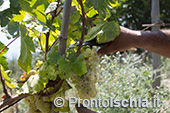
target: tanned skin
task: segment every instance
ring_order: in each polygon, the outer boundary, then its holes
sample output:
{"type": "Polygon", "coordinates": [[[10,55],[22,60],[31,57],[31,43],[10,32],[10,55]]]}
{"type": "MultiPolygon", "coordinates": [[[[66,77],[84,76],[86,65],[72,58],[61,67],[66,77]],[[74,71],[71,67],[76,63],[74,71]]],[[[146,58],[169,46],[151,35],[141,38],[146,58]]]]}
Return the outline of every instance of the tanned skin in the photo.
{"type": "Polygon", "coordinates": [[[151,31],[139,31],[131,30],[127,28],[123,27],[121,27],[121,32],[119,36],[115,38],[115,40],[111,42],[111,44],[107,47],[102,48],[97,51],[99,52],[97,52],[99,56],[103,56],[103,55],[119,51],[124,51],[130,48],[135,47],[144,49],[161,55],[166,57],[170,58],[170,30],[151,31]]]}
{"type": "MultiPolygon", "coordinates": [[[[166,57],[170,58],[170,30],[151,31],[139,31],[131,30],[127,28],[123,27],[121,27],[121,32],[119,36],[115,38],[115,40],[111,42],[111,43],[108,47],[104,47],[98,50],[98,55],[100,56],[111,53],[119,51],[124,51],[129,49],[133,47],[141,48],[161,55],[166,57]]],[[[78,112],[79,113],[97,113],[86,108],[81,105],[81,107],[78,107],[76,104],[76,108],[78,112]]]]}

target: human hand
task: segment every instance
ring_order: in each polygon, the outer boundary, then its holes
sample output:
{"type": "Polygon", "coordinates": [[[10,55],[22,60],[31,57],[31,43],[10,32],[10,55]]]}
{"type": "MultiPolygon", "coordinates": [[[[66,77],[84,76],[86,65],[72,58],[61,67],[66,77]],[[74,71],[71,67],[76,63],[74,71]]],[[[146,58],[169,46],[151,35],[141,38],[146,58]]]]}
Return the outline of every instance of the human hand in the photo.
{"type": "Polygon", "coordinates": [[[119,51],[124,51],[133,47],[135,47],[135,46],[137,43],[137,36],[138,36],[140,32],[138,31],[131,30],[121,26],[120,29],[121,27],[121,31],[119,35],[120,36],[118,36],[112,41],[110,43],[107,47],[103,47],[98,50],[97,52],[99,56],[103,56],[103,55],[119,51]]]}

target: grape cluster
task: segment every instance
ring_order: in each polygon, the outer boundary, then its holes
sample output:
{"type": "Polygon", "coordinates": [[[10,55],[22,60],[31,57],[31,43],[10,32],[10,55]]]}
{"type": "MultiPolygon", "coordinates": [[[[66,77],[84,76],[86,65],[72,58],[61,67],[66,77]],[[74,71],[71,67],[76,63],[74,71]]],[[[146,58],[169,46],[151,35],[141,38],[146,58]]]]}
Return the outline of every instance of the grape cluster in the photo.
{"type": "Polygon", "coordinates": [[[91,49],[87,48],[87,49],[81,52],[83,56],[84,61],[85,60],[87,67],[87,71],[89,71],[85,74],[81,76],[78,76],[74,73],[72,74],[71,79],[74,84],[75,84],[75,88],[77,89],[78,93],[77,93],[80,98],[83,99],[89,99],[96,96],[97,92],[95,83],[97,82],[97,71],[98,61],[99,57],[97,55],[96,50],[95,48],[91,49]]]}
{"type": "Polygon", "coordinates": [[[47,101],[43,101],[45,100],[43,98],[45,97],[41,97],[36,95],[34,96],[30,96],[26,98],[25,99],[25,104],[29,106],[28,113],[51,113],[52,107],[52,103],[47,101]]]}

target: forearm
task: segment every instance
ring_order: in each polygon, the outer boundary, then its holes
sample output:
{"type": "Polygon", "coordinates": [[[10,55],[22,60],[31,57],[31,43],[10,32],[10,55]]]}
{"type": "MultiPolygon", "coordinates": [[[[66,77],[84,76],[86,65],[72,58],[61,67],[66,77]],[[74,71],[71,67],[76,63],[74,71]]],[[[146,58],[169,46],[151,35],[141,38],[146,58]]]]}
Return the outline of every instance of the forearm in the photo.
{"type": "Polygon", "coordinates": [[[151,51],[153,52],[169,58],[170,58],[170,30],[162,30],[160,31],[154,31],[144,32],[136,31],[136,37],[134,37],[136,41],[136,45],[137,43],[136,47],[141,48],[146,50],[151,51]]]}

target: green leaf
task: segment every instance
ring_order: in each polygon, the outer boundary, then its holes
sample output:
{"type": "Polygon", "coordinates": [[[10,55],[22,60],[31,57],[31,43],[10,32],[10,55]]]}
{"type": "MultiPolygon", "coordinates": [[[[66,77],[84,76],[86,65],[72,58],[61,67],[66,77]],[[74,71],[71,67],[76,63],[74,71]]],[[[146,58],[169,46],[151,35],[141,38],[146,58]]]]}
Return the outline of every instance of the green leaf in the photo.
{"type": "Polygon", "coordinates": [[[54,65],[50,65],[47,67],[48,79],[51,80],[56,80],[58,72],[57,74],[56,70],[57,72],[57,67],[54,65]]]}
{"type": "Polygon", "coordinates": [[[40,80],[40,76],[37,74],[30,76],[29,78],[19,90],[17,93],[19,94],[28,93],[34,94],[35,93],[39,92],[39,91],[44,89],[44,85],[43,84],[40,80]]]}
{"type": "Polygon", "coordinates": [[[4,72],[8,75],[6,76],[10,76],[12,72],[11,70],[7,70],[4,72]]]}
{"type": "Polygon", "coordinates": [[[0,6],[5,2],[2,0],[0,0],[0,6]]]}
{"type": "Polygon", "coordinates": [[[68,79],[71,73],[71,64],[67,61],[63,58],[65,57],[63,57],[59,59],[57,63],[59,65],[58,72],[59,70],[59,75],[61,79],[68,79]]]}
{"type": "Polygon", "coordinates": [[[32,8],[31,8],[29,3],[27,1],[23,0],[19,0],[20,7],[23,8],[21,9],[31,13],[32,12],[32,8]]]}
{"type": "Polygon", "coordinates": [[[12,21],[10,21],[8,25],[8,28],[7,28],[10,35],[12,35],[13,38],[18,36],[19,34],[19,23],[12,21]]]}
{"type": "Polygon", "coordinates": [[[85,14],[90,18],[91,18],[97,14],[98,14],[97,9],[96,11],[93,7],[89,8],[92,10],[88,11],[89,12],[85,14]]]}
{"type": "Polygon", "coordinates": [[[8,59],[2,55],[0,55],[0,63],[4,68],[6,71],[8,68],[8,63],[6,59],[8,59]]]}
{"type": "Polygon", "coordinates": [[[44,23],[46,23],[46,17],[45,13],[42,12],[38,10],[34,9],[33,11],[35,14],[37,19],[44,23]]]}
{"type": "Polygon", "coordinates": [[[35,9],[39,6],[43,4],[44,6],[44,10],[48,7],[49,3],[48,0],[33,0],[34,3],[32,4],[31,5],[32,8],[35,9]],[[35,1],[36,1],[36,2],[35,3],[35,1]]]}
{"type": "Polygon", "coordinates": [[[100,43],[104,43],[114,40],[120,33],[120,27],[118,23],[118,22],[113,21],[111,22],[107,22],[100,24],[96,26],[91,29],[90,30],[87,35],[86,40],[88,41],[94,39],[97,35],[97,42],[100,43]]]}
{"type": "Polygon", "coordinates": [[[5,71],[2,65],[0,65],[2,77],[4,78],[5,82],[6,85],[10,88],[16,88],[18,87],[12,84],[11,83],[9,76],[5,71]]]}
{"type": "MultiPolygon", "coordinates": [[[[0,51],[5,47],[5,46],[0,40],[0,51]]],[[[0,55],[3,55],[7,53],[8,49],[7,47],[6,49],[4,49],[2,53],[0,53],[0,55]]],[[[0,61],[1,61],[1,60],[0,59],[0,61]]]]}
{"type": "Polygon", "coordinates": [[[14,85],[7,81],[5,81],[5,83],[8,87],[12,89],[16,88],[18,87],[14,85]]]}
{"type": "Polygon", "coordinates": [[[54,31],[55,33],[55,27],[56,26],[52,25],[52,21],[51,20],[47,20],[46,24],[48,28],[49,26],[50,30],[54,31]]]}
{"type": "Polygon", "coordinates": [[[29,50],[33,52],[35,52],[35,46],[32,40],[32,38],[31,38],[27,36],[26,35],[25,42],[26,43],[28,50],[29,50]]]}
{"type": "Polygon", "coordinates": [[[84,56],[80,55],[79,56],[75,61],[73,64],[72,69],[74,72],[75,73],[77,74],[75,75],[81,76],[85,74],[86,72],[87,74],[87,70],[86,63],[83,59],[83,57],[84,56]]]}
{"type": "MultiPolygon", "coordinates": [[[[8,68],[8,63],[6,59],[8,59],[4,56],[3,55],[7,53],[8,49],[7,47],[6,49],[3,49],[5,50],[1,53],[0,54],[0,63],[5,69],[6,71],[8,68]]],[[[0,52],[5,46],[1,41],[0,44],[0,52]]]]}
{"type": "Polygon", "coordinates": [[[26,15],[26,11],[21,10],[20,13],[20,14],[14,16],[13,19],[15,21],[19,22],[23,21],[26,15]]]}
{"type": "Polygon", "coordinates": [[[24,25],[20,25],[21,37],[21,45],[20,56],[18,61],[18,65],[26,72],[29,72],[31,70],[31,66],[32,56],[31,51],[34,52],[35,52],[35,48],[33,43],[30,37],[26,36],[27,32],[27,30],[24,25]]]}
{"type": "Polygon", "coordinates": [[[1,27],[5,27],[8,23],[10,21],[7,17],[3,15],[1,18],[1,27]]]}
{"type": "Polygon", "coordinates": [[[86,4],[93,6],[94,6],[94,7],[98,12],[101,16],[105,17],[109,17],[110,16],[110,12],[109,9],[110,11],[110,6],[114,6],[112,5],[115,4],[115,0],[87,0],[87,3],[86,4]]]}
{"type": "Polygon", "coordinates": [[[16,7],[19,5],[19,0],[10,0],[10,5],[16,7]]]}
{"type": "Polygon", "coordinates": [[[57,52],[51,50],[48,54],[48,63],[52,64],[56,64],[59,58],[60,59],[61,58],[60,54],[57,52]],[[51,51],[52,51],[52,52],[51,53],[51,51]]]}
{"type": "Polygon", "coordinates": [[[74,23],[78,22],[80,18],[80,11],[78,11],[74,12],[71,16],[71,22],[74,23]]]}
{"type": "Polygon", "coordinates": [[[7,74],[6,74],[4,69],[2,65],[0,65],[2,77],[7,81],[9,82],[10,80],[7,74]]]}

